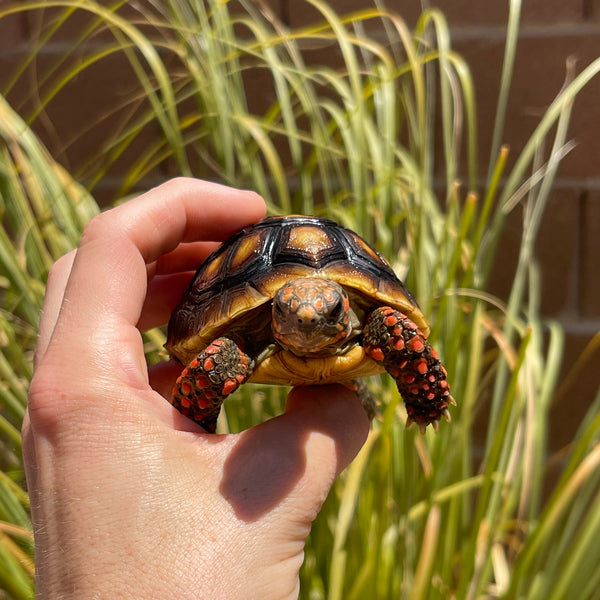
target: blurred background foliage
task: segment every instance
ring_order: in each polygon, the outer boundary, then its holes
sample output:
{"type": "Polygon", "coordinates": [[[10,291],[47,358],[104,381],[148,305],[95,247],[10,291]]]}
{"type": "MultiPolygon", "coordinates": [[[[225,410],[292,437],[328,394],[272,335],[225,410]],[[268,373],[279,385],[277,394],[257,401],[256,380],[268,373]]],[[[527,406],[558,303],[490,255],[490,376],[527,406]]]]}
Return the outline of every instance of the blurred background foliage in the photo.
{"type": "MultiPolygon", "coordinates": [[[[554,401],[569,396],[568,383],[559,379],[564,344],[562,328],[540,316],[540,275],[535,260],[535,244],[560,161],[573,148],[567,134],[574,98],[600,70],[600,59],[575,74],[570,72],[527,143],[509,156],[502,140],[519,24],[520,1],[511,2],[492,147],[480,148],[476,101],[469,66],[453,49],[445,16],[435,9],[424,10],[413,29],[377,1],[371,8],[340,16],[325,1],[308,0],[320,16],[314,24],[290,29],[261,1],[96,2],[88,0],[3,3],[0,18],[52,9],[27,61],[12,75],[5,93],[17,86],[39,51],[73,21],[85,15],[78,39],[41,70],[32,109],[23,114],[0,97],[0,281],[1,287],[0,352],[0,598],[32,597],[33,545],[20,453],[20,434],[45,279],[52,261],[76,245],[83,226],[100,209],[93,197],[126,152],[136,157],[120,176],[119,200],[135,193],[159,164],[169,173],[209,178],[262,193],[272,213],[305,213],[331,216],[367,237],[390,260],[432,322],[431,339],[445,361],[457,405],[451,425],[424,436],[403,426],[407,414],[388,378],[371,378],[369,384],[381,400],[381,413],[362,452],[337,482],[311,532],[301,573],[302,599],[342,600],[408,598],[597,598],[600,576],[599,398],[593,398],[575,436],[557,455],[548,451],[550,410],[554,401]],[[125,59],[136,85],[119,106],[108,106],[89,127],[104,127],[119,114],[119,121],[88,163],[70,173],[50,155],[31,129],[74,80],[101,61],[125,59]],[[499,299],[488,290],[507,217],[518,205],[523,215],[522,234],[509,297],[499,299]],[[331,48],[331,65],[309,60],[314,47],[331,48]]],[[[220,429],[238,431],[280,412],[285,390],[248,385],[227,403],[220,429]]],[[[163,359],[164,331],[146,332],[148,361],[163,359]]],[[[579,369],[597,344],[595,338],[576,364],[579,369]]]]}

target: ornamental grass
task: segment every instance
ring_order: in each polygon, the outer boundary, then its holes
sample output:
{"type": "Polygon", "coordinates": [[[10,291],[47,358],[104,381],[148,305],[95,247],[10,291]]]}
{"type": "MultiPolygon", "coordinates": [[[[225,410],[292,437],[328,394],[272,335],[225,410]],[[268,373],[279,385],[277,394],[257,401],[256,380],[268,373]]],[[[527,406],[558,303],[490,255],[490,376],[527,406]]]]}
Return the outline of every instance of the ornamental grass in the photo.
{"type": "MultiPolygon", "coordinates": [[[[292,30],[259,1],[221,2],[184,0],[99,3],[89,0],[3,2],[0,19],[12,14],[55,9],[35,43],[29,61],[81,12],[89,16],[79,38],[40,73],[35,108],[23,114],[0,96],[0,276],[2,309],[0,313],[0,598],[29,599],[33,592],[33,544],[20,451],[20,434],[45,279],[52,262],[77,244],[83,226],[99,209],[93,196],[112,175],[115,164],[152,128],[160,132],[131,160],[114,201],[133,195],[161,165],[169,164],[169,173],[209,178],[262,193],[272,214],[302,213],[329,216],[356,230],[378,248],[413,292],[432,325],[431,340],[444,361],[458,406],[452,410],[452,425],[442,423],[438,434],[405,428],[406,412],[391,379],[381,376],[367,382],[381,402],[380,413],[360,454],[338,480],[312,528],[301,573],[301,598],[306,600],[528,599],[598,598],[600,575],[600,396],[589,399],[589,410],[571,443],[557,456],[548,451],[551,404],[570,394],[558,379],[563,350],[563,331],[540,315],[540,272],[534,260],[535,244],[560,161],[569,151],[568,125],[574,98],[600,70],[600,58],[567,79],[526,144],[510,153],[502,144],[505,115],[516,52],[520,3],[512,0],[492,147],[480,147],[474,86],[467,63],[454,51],[444,14],[432,9],[423,12],[414,28],[376,2],[373,7],[342,17],[320,0],[308,0],[321,16],[314,24],[292,30]],[[118,107],[108,107],[90,127],[107,127],[94,159],[70,173],[53,159],[30,128],[52,102],[60,102],[72,78],[117,54],[126,60],[137,87],[118,107]],[[509,297],[499,298],[490,293],[490,279],[507,218],[518,205],[523,215],[521,239],[509,297]],[[256,80],[268,91],[266,105],[257,107],[247,91],[256,80]],[[310,50],[322,46],[331,52],[332,64],[314,64],[310,50]],[[118,109],[129,111],[117,128],[107,126],[118,109]]],[[[220,430],[239,431],[281,412],[286,389],[246,385],[226,402],[220,430]]],[[[164,359],[164,330],[146,333],[148,361],[164,359]]],[[[5,92],[18,83],[28,65],[16,70],[5,92]]]]}

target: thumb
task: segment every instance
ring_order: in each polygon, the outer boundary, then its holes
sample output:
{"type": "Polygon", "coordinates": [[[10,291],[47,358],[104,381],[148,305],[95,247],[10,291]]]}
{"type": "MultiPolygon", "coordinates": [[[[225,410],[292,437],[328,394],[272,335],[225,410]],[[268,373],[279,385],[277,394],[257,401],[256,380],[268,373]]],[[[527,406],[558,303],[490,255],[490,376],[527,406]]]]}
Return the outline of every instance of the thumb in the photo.
{"type": "Polygon", "coordinates": [[[220,491],[230,504],[238,517],[246,521],[256,521],[271,511],[280,509],[302,524],[309,525],[316,516],[336,477],[356,455],[367,438],[369,427],[369,421],[357,395],[341,385],[294,388],[290,393],[284,414],[242,433],[226,461],[220,491]]]}
{"type": "Polygon", "coordinates": [[[318,448],[319,444],[313,440],[314,447],[310,452],[314,453],[314,458],[322,460],[327,458],[328,468],[335,468],[334,477],[340,474],[355,457],[366,440],[369,432],[370,422],[358,396],[351,390],[341,385],[329,385],[325,386],[297,387],[290,392],[286,405],[286,414],[295,416],[303,428],[312,433],[318,433],[329,440],[322,442],[326,445],[333,446],[334,452],[326,452],[326,448],[318,448]]]}

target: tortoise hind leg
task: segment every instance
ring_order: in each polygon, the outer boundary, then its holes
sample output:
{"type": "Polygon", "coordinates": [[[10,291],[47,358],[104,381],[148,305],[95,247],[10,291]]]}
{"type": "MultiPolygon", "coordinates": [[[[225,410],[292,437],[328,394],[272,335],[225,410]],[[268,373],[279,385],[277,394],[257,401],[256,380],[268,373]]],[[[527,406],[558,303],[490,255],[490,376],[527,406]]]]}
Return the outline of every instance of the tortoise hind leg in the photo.
{"type": "Polygon", "coordinates": [[[366,382],[362,379],[357,379],[347,382],[343,382],[343,385],[357,394],[366,413],[371,422],[378,414],[377,405],[377,401],[375,397],[368,388],[366,382]]]}
{"type": "Polygon", "coordinates": [[[408,416],[407,425],[417,424],[423,434],[427,425],[431,424],[436,431],[442,417],[450,422],[449,404],[456,404],[450,393],[445,370],[437,354],[417,326],[405,315],[390,307],[380,307],[369,315],[364,332],[364,347],[367,354],[376,361],[381,363],[394,379],[406,406],[408,416]]]}
{"type": "Polygon", "coordinates": [[[252,372],[255,362],[240,349],[234,341],[226,337],[222,337],[215,340],[188,364],[176,381],[171,402],[181,413],[195,421],[210,433],[215,433],[217,419],[224,399],[248,379],[252,372]]]}

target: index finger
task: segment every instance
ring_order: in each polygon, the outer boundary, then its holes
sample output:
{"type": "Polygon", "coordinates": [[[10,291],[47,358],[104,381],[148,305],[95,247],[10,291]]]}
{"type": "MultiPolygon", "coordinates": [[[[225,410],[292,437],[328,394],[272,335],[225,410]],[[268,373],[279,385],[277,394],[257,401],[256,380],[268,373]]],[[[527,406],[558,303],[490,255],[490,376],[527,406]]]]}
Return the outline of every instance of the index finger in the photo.
{"type": "Polygon", "coordinates": [[[104,337],[112,331],[122,331],[123,326],[136,326],[146,296],[147,282],[146,266],[177,247],[179,243],[200,240],[222,240],[241,228],[260,219],[265,213],[264,201],[257,194],[195,179],[179,178],[168,182],[135,199],[106,212],[93,219],[83,233],[65,290],[56,325],[53,329],[53,338],[62,338],[68,348],[77,347],[77,341],[88,342],[95,332],[100,332],[104,337]]]}

